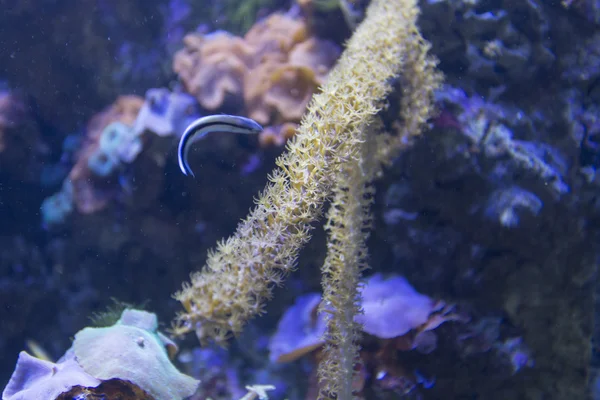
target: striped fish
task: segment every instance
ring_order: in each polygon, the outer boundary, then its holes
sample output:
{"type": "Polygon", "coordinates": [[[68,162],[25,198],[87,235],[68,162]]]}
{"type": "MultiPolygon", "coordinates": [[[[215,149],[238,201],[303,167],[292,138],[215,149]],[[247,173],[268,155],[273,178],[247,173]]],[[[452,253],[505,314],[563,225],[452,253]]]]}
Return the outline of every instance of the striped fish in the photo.
{"type": "Polygon", "coordinates": [[[262,126],[253,120],[248,118],[230,115],[213,115],[200,118],[196,120],[186,128],[180,140],[178,150],[178,158],[179,166],[184,175],[188,175],[195,176],[192,171],[187,161],[189,150],[192,144],[206,136],[208,134],[214,132],[226,132],[246,134],[257,134],[263,130],[262,126]]]}

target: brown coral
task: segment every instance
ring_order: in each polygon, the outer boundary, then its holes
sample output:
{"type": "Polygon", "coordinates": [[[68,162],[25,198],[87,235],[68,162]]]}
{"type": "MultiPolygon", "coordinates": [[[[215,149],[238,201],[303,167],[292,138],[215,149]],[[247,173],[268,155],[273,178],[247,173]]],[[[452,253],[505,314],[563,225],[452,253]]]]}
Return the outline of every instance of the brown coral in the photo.
{"type": "Polygon", "coordinates": [[[294,47],[289,54],[289,63],[295,66],[303,66],[309,68],[314,72],[316,80],[319,85],[323,84],[330,69],[340,55],[340,48],[332,42],[312,37],[294,47]]]}
{"type": "Polygon", "coordinates": [[[243,88],[244,77],[247,72],[247,65],[250,61],[252,52],[249,46],[242,39],[223,32],[210,35],[203,35],[195,34],[187,35],[184,39],[184,48],[176,53],[173,63],[173,69],[179,76],[186,90],[197,98],[198,102],[206,109],[214,110],[222,106],[228,98],[241,96],[243,88]]]}
{"type": "Polygon", "coordinates": [[[299,122],[313,94],[316,90],[318,85],[315,74],[312,69],[302,66],[285,65],[275,71],[271,77],[269,86],[264,95],[264,104],[275,111],[276,118],[274,122],[282,122],[286,121],[299,122]]]}
{"type": "Polygon", "coordinates": [[[284,60],[276,57],[271,58],[267,58],[253,70],[244,84],[244,91],[243,95],[246,109],[246,114],[251,118],[264,125],[269,124],[273,118],[270,109],[264,105],[263,95],[271,84],[271,77],[279,67],[283,66],[284,60]]]}
{"type": "Polygon", "coordinates": [[[305,110],[307,105],[318,86],[314,72],[310,68],[301,66],[297,67],[289,64],[271,61],[262,64],[252,72],[255,79],[246,85],[245,98],[246,107],[248,116],[265,125],[270,124],[280,124],[286,122],[299,122],[301,117],[305,110]]]}
{"type": "MultiPolygon", "coordinates": [[[[206,35],[191,34],[184,39],[185,47],[176,54],[173,67],[187,91],[194,95],[203,107],[210,110],[232,108],[228,98],[237,97],[243,104],[247,115],[265,126],[299,122],[310,99],[320,85],[324,83],[328,72],[341,52],[334,43],[310,37],[305,20],[277,13],[254,25],[242,39],[223,32],[206,35]]],[[[271,132],[261,144],[266,145],[283,145],[285,141],[269,139],[288,138],[291,130],[286,128],[284,136],[271,132]]]]}
{"type": "Polygon", "coordinates": [[[279,54],[285,57],[291,51],[294,46],[308,38],[308,29],[305,21],[292,18],[284,14],[276,13],[266,19],[255,24],[245,35],[244,39],[254,50],[254,65],[261,63],[265,57],[270,57],[279,54]]]}
{"type": "Polygon", "coordinates": [[[271,126],[264,129],[259,135],[259,143],[261,147],[270,147],[274,146],[279,147],[284,146],[288,139],[289,139],[295,135],[298,125],[294,123],[285,123],[281,125],[271,126]]]}

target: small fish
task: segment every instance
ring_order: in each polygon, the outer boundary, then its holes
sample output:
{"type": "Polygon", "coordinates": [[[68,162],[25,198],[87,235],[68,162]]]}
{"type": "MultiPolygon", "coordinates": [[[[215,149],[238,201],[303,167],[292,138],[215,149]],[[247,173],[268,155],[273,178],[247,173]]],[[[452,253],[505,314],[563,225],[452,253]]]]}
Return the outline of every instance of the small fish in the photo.
{"type": "Polygon", "coordinates": [[[37,358],[43,360],[52,362],[53,360],[52,359],[45,349],[37,342],[31,339],[29,339],[25,341],[25,343],[27,348],[32,355],[37,358]]]}
{"type": "Polygon", "coordinates": [[[187,159],[189,150],[192,144],[206,136],[208,134],[214,132],[226,132],[248,134],[257,134],[263,130],[262,126],[253,120],[248,118],[230,115],[213,115],[200,118],[196,120],[186,128],[180,140],[178,150],[178,158],[179,166],[184,175],[188,175],[195,176],[188,164],[187,159]]]}

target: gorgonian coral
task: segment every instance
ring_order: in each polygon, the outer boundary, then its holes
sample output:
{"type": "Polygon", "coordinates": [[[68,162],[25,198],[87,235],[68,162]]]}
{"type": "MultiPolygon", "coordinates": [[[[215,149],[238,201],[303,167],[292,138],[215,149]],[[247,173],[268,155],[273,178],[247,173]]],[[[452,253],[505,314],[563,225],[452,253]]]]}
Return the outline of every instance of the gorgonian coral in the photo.
{"type": "Polygon", "coordinates": [[[388,162],[412,135],[418,135],[432,111],[432,91],[439,86],[440,77],[435,71],[435,61],[428,56],[429,45],[420,35],[416,26],[418,11],[416,2],[407,0],[374,0],[364,21],[358,28],[320,92],[314,96],[294,138],[288,142],[287,151],[277,161],[278,168],[271,174],[269,184],[256,200],[256,206],[231,237],[219,244],[217,249],[209,254],[206,267],[200,272],[194,273],[191,280],[176,296],[185,309],[177,318],[174,330],[178,333],[195,331],[200,340],[215,339],[223,343],[230,334],[241,332],[246,321],[263,312],[265,300],[271,296],[273,285],[281,283],[293,269],[300,249],[309,241],[313,223],[322,215],[325,201],[333,199],[326,227],[329,231],[327,259],[323,268],[324,297],[326,305],[332,309],[332,317],[328,324],[326,358],[320,371],[324,384],[322,395],[348,399],[352,397],[353,364],[357,357],[358,326],[353,322],[357,308],[359,272],[365,267],[366,233],[370,220],[368,210],[373,192],[371,182],[379,171],[379,162],[388,162]],[[381,131],[376,116],[392,89],[391,82],[399,76],[403,85],[402,110],[402,125],[396,135],[375,135],[381,131]]]}

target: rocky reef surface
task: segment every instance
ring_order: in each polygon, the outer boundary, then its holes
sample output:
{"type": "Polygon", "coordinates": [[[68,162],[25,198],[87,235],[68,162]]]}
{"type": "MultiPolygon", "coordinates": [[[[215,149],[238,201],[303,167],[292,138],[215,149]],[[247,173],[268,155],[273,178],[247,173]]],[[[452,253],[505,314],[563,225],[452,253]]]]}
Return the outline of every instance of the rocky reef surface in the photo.
{"type": "MultiPolygon", "coordinates": [[[[207,250],[232,231],[251,205],[287,140],[292,137],[312,95],[318,92],[369,2],[354,1],[243,1],[247,14],[241,20],[227,1],[208,13],[192,1],[78,2],[74,8],[61,1],[0,1],[4,12],[0,19],[0,262],[0,386],[9,381],[20,351],[33,341],[55,361],[72,345],[69,338],[89,324],[89,317],[111,305],[114,299],[148,308],[167,324],[181,306],[170,296],[206,258],[207,250]],[[199,142],[189,158],[198,178],[183,177],[177,166],[176,143],[187,125],[201,115],[228,113],[250,116],[266,127],[260,136],[213,135],[199,142]]],[[[600,203],[600,7],[596,1],[421,0],[419,26],[446,79],[435,95],[437,111],[427,131],[397,157],[377,185],[367,278],[363,291],[364,333],[356,390],[366,398],[582,399],[597,395],[600,329],[595,326],[600,203]],[[388,309],[369,308],[369,299],[385,303],[388,309]],[[403,289],[389,292],[385,281],[403,289]],[[388,316],[409,315],[405,321],[388,316]]],[[[199,346],[194,337],[183,339],[175,364],[201,382],[195,398],[237,398],[246,395],[245,384],[273,384],[272,398],[314,398],[319,389],[314,367],[320,359],[322,323],[315,310],[320,300],[319,269],[325,255],[324,240],[313,240],[300,256],[299,266],[260,319],[254,320],[228,350],[199,346]]],[[[399,81],[381,116],[390,129],[397,123],[402,89],[399,81]]]]}

